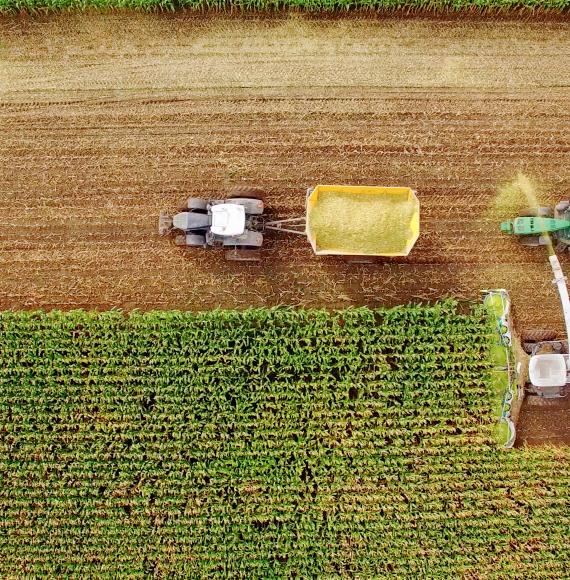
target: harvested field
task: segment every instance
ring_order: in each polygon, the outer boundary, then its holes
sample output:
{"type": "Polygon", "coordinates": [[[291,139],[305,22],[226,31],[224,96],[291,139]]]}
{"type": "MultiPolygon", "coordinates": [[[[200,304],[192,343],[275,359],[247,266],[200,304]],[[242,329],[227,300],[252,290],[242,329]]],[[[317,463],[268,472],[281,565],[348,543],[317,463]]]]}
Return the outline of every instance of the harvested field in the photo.
{"type": "Polygon", "coordinates": [[[41,20],[9,19],[0,20],[0,165],[0,209],[3,219],[0,231],[0,308],[165,308],[194,309],[289,304],[309,306],[388,305],[449,295],[472,297],[483,287],[506,287],[511,293],[518,325],[563,328],[546,256],[541,250],[521,248],[515,240],[499,235],[498,224],[505,215],[492,204],[498,188],[522,170],[537,184],[542,203],[551,203],[570,193],[570,25],[566,22],[383,20],[305,21],[299,18],[255,21],[189,19],[183,16],[69,15],[41,20]],[[303,211],[306,187],[319,183],[403,185],[417,189],[421,205],[421,236],[409,257],[363,266],[313,256],[306,240],[270,235],[264,263],[259,266],[227,265],[219,253],[191,253],[156,236],[156,216],[189,195],[215,196],[241,180],[267,189],[267,201],[274,217],[293,217],[303,211]]]}

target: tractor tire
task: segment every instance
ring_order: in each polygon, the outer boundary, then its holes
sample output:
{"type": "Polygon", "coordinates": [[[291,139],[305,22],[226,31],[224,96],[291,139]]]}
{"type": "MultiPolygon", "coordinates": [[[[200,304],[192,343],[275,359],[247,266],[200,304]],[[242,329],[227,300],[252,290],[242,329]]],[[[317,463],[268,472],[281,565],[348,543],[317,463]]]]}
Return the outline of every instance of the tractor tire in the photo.
{"type": "Polygon", "coordinates": [[[260,249],[245,249],[236,247],[236,248],[229,250],[225,251],[225,258],[227,261],[248,262],[260,262],[262,259],[262,255],[260,249]]]}
{"type": "Polygon", "coordinates": [[[265,193],[262,189],[255,187],[243,185],[239,185],[231,188],[228,194],[228,199],[241,198],[250,198],[260,200],[265,202],[265,193]]]}
{"type": "Polygon", "coordinates": [[[553,209],[549,207],[542,206],[535,208],[528,208],[519,215],[522,217],[538,217],[551,218],[554,214],[553,209]]]}
{"type": "Polygon", "coordinates": [[[521,342],[526,343],[534,343],[541,342],[552,341],[557,339],[557,331],[539,329],[537,330],[529,330],[521,332],[521,342]]]}
{"type": "Polygon", "coordinates": [[[206,247],[206,239],[204,235],[194,234],[183,234],[175,236],[175,244],[179,246],[192,247],[206,247]]]}
{"type": "Polygon", "coordinates": [[[189,198],[179,207],[179,211],[183,212],[186,211],[190,211],[207,212],[207,201],[203,199],[199,198],[189,198]]]}

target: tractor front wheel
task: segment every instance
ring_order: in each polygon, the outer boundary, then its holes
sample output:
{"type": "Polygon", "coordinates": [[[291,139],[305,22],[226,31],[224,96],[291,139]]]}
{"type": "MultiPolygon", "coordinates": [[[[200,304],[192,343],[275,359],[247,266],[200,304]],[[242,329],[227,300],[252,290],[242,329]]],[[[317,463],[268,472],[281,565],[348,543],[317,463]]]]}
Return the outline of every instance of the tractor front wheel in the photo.
{"type": "Polygon", "coordinates": [[[203,199],[199,198],[189,198],[179,207],[179,211],[183,212],[186,211],[190,211],[207,212],[207,201],[203,199]]]}
{"type": "Polygon", "coordinates": [[[192,247],[206,247],[206,239],[205,235],[195,234],[180,234],[175,237],[175,245],[179,246],[192,247]]]}

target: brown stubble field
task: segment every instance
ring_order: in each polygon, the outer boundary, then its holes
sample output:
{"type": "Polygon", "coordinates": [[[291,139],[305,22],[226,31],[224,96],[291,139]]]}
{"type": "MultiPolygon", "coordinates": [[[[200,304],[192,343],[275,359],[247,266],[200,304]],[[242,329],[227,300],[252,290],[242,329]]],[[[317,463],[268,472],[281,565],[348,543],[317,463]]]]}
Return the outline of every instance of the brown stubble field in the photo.
{"type": "MultiPolygon", "coordinates": [[[[493,205],[499,187],[523,171],[535,184],[545,205],[570,194],[570,23],[407,19],[306,21],[299,18],[253,20],[193,19],[183,16],[67,15],[34,20],[0,19],[0,229],[0,308],[197,309],[285,304],[326,307],[394,305],[403,302],[432,300],[449,295],[470,299],[485,287],[505,287],[511,292],[517,324],[523,328],[563,327],[545,253],[538,249],[525,249],[499,233],[498,224],[510,211],[493,205]],[[402,185],[416,188],[421,204],[422,234],[409,257],[371,265],[352,265],[335,258],[315,258],[306,240],[270,234],[262,265],[227,265],[219,252],[199,253],[183,250],[156,235],[158,212],[173,208],[188,195],[217,196],[241,181],[264,187],[271,216],[290,217],[302,214],[306,187],[319,183],[402,185]]],[[[562,257],[563,267],[570,271],[570,259],[562,257]]]]}

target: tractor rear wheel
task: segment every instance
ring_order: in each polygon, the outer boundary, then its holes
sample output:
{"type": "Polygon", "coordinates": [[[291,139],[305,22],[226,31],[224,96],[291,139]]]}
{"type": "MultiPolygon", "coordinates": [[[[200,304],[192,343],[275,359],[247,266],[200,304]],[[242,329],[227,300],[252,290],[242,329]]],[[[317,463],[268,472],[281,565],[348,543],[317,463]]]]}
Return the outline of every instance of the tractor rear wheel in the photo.
{"type": "Polygon", "coordinates": [[[261,250],[256,249],[247,249],[237,247],[230,250],[225,251],[225,259],[228,261],[251,262],[260,262],[262,258],[261,250]]]}
{"type": "Polygon", "coordinates": [[[543,206],[539,207],[533,208],[528,208],[521,213],[521,217],[541,217],[548,218],[553,217],[554,213],[552,208],[543,206]]]}
{"type": "Polygon", "coordinates": [[[265,193],[262,189],[255,187],[244,185],[239,185],[231,188],[228,194],[228,199],[241,198],[250,198],[259,200],[264,201],[265,193]]]}

